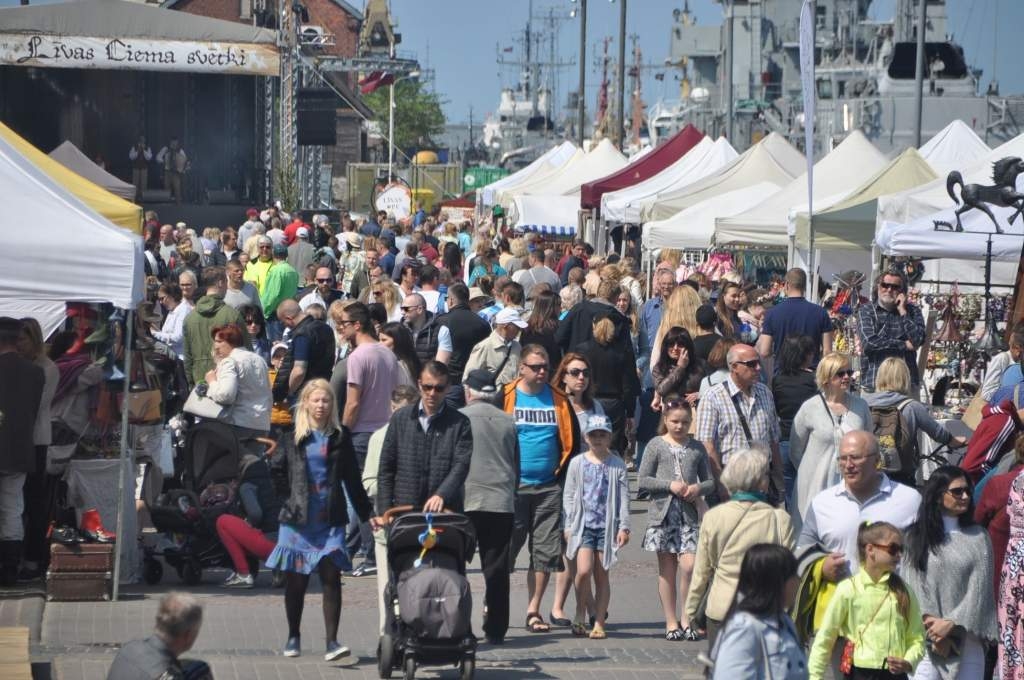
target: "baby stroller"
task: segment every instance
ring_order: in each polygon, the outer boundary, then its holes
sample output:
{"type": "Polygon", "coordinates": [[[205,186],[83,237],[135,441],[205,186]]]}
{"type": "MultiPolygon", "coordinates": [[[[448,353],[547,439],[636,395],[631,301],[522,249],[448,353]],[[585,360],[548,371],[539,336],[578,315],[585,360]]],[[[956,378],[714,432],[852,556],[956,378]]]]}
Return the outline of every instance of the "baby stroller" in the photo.
{"type": "MultiPolygon", "coordinates": [[[[216,522],[219,515],[237,511],[239,504],[237,490],[243,467],[247,465],[266,465],[263,460],[249,450],[264,444],[271,454],[277,444],[269,439],[241,440],[230,425],[215,420],[205,420],[200,422],[191,422],[185,433],[179,476],[180,487],[163,492],[154,504],[148,507],[154,527],[165,535],[162,548],[147,546],[144,550],[144,581],[153,586],[163,578],[163,567],[157,557],[176,570],[179,577],[186,585],[196,585],[201,581],[203,568],[232,567],[232,563],[216,532],[216,522]]],[[[250,564],[251,573],[257,573],[258,564],[250,564]]]]}
{"type": "Polygon", "coordinates": [[[405,680],[413,680],[418,665],[438,665],[457,664],[462,680],[472,680],[474,673],[477,641],[471,630],[472,598],[465,572],[466,563],[475,550],[476,540],[473,526],[465,515],[450,513],[434,514],[412,513],[413,506],[401,506],[385,512],[384,519],[388,523],[387,536],[388,582],[385,589],[385,632],[380,638],[378,652],[378,671],[381,678],[391,678],[395,669],[403,669],[405,680]],[[430,540],[423,541],[429,529],[433,530],[430,540]]]}

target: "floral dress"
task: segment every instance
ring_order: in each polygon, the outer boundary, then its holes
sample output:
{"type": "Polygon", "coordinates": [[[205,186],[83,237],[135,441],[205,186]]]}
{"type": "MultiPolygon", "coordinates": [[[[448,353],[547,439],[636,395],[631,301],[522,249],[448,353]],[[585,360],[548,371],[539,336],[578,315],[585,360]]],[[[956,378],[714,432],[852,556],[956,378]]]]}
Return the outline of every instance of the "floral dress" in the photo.
{"type": "Polygon", "coordinates": [[[999,629],[998,657],[999,677],[1003,680],[1024,680],[1024,471],[1013,481],[1007,504],[1010,530],[1005,559],[1002,566],[997,614],[999,629]]]}
{"type": "Polygon", "coordinates": [[[331,526],[328,520],[328,507],[329,489],[327,460],[328,456],[329,438],[324,434],[314,430],[305,446],[309,494],[307,524],[299,526],[280,523],[277,544],[266,563],[267,568],[309,575],[315,571],[322,558],[330,557],[341,571],[352,569],[345,545],[344,526],[331,526]]]}
{"type": "MultiPolygon", "coordinates": [[[[699,526],[688,521],[683,511],[683,500],[673,494],[664,518],[660,524],[647,527],[641,547],[646,551],[678,554],[696,554],[699,526]]],[[[684,447],[671,444],[670,449],[673,457],[674,467],[674,480],[686,482],[682,474],[684,447]]]]}

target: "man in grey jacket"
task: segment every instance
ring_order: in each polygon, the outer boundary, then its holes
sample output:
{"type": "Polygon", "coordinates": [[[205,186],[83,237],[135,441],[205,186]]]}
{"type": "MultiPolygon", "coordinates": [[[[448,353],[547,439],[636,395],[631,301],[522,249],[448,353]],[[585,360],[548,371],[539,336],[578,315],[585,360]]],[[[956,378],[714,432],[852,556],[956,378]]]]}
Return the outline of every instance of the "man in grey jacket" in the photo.
{"type": "Polygon", "coordinates": [[[509,624],[510,578],[510,550],[514,519],[514,501],[519,482],[519,443],[514,418],[492,404],[496,394],[495,375],[485,370],[469,370],[464,380],[464,389],[468,405],[460,410],[469,420],[473,438],[473,451],[465,485],[464,510],[476,529],[482,569],[485,581],[485,603],[487,614],[483,624],[484,633],[491,644],[502,644],[509,624]]]}

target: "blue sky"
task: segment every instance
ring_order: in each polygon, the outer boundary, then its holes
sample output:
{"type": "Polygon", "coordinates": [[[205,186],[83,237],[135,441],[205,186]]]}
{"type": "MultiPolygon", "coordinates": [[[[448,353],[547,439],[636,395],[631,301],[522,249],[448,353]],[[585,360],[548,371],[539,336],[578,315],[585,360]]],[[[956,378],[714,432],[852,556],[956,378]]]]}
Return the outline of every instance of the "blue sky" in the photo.
{"type": "MultiPolygon", "coordinates": [[[[530,0],[390,0],[403,37],[400,52],[414,52],[420,61],[434,70],[436,91],[442,95],[449,122],[466,122],[472,106],[474,120],[480,120],[497,106],[501,86],[515,83],[515,69],[496,65],[497,46],[510,47],[521,33],[528,16],[530,0]]],[[[1014,47],[1019,27],[1024,26],[1024,0],[948,0],[949,26],[963,46],[969,63],[984,70],[982,89],[986,88],[994,67],[1003,94],[1024,93],[1024,69],[1019,68],[1020,53],[1014,47]]],[[[638,34],[645,64],[660,65],[668,55],[672,9],[681,8],[684,0],[628,0],[627,34],[638,34]]],[[[619,5],[608,0],[588,0],[587,106],[593,110],[601,73],[595,59],[605,35],[617,40],[619,5]]],[[[571,0],[533,0],[534,16],[547,16],[550,9],[562,18],[556,48],[556,60],[575,60],[578,52],[579,20],[568,18],[571,0]]],[[[643,88],[645,102],[649,105],[661,98],[675,98],[679,86],[670,71],[662,82],[655,81],[653,69],[645,72],[643,88]]],[[[721,3],[710,0],[690,0],[690,7],[699,24],[720,23],[721,3]]],[[[559,70],[556,76],[557,106],[564,106],[568,91],[577,89],[578,65],[559,70]]],[[[896,0],[876,0],[871,11],[876,18],[891,18],[896,0]]],[[[18,0],[0,0],[0,6],[18,5],[18,0]]],[[[618,53],[614,41],[609,48],[613,56],[618,53]]],[[[354,5],[362,8],[363,0],[349,0],[354,5]]],[[[632,44],[627,42],[627,56],[632,44]]]]}

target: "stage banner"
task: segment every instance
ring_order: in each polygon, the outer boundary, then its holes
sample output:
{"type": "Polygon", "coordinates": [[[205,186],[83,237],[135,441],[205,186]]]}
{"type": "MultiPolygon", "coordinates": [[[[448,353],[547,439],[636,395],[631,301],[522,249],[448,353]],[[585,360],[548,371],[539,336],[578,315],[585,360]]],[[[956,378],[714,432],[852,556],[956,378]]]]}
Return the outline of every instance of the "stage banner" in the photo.
{"type": "Polygon", "coordinates": [[[279,76],[279,55],[275,46],[262,44],[83,37],[25,33],[0,33],[0,64],[40,67],[191,72],[279,76]]]}

